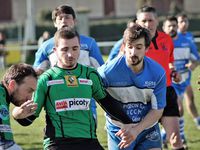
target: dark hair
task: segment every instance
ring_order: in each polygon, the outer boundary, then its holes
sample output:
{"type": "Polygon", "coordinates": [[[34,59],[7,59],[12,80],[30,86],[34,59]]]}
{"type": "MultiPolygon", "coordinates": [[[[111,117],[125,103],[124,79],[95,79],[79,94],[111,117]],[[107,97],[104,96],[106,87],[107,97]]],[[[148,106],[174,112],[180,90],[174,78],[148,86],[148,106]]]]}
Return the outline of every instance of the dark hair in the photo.
{"type": "Polygon", "coordinates": [[[124,32],[123,39],[124,44],[126,42],[130,42],[130,43],[140,38],[144,38],[145,40],[145,46],[146,48],[149,47],[150,43],[151,43],[151,39],[149,30],[144,28],[139,25],[135,23],[133,26],[129,27],[128,26],[124,32]]]}
{"type": "Polygon", "coordinates": [[[17,64],[13,65],[8,69],[3,77],[3,81],[6,85],[7,84],[11,81],[9,80],[14,80],[19,84],[23,83],[24,78],[28,76],[32,76],[37,79],[37,75],[35,71],[32,66],[24,63],[19,63],[21,64],[17,64]]]}
{"type": "Polygon", "coordinates": [[[182,12],[182,13],[177,14],[176,16],[177,18],[180,17],[184,18],[188,18],[187,14],[182,12]]]}
{"type": "Polygon", "coordinates": [[[60,38],[65,39],[71,39],[75,37],[77,37],[80,43],[79,35],[77,31],[76,32],[75,28],[69,27],[64,27],[60,29],[55,33],[54,37],[55,41],[55,46],[59,45],[58,44],[58,42],[60,38]]]}
{"type": "Polygon", "coordinates": [[[174,22],[178,23],[177,18],[174,16],[167,16],[163,23],[164,25],[166,21],[176,21],[174,22]]]}
{"type": "Polygon", "coordinates": [[[63,13],[66,14],[71,14],[73,17],[74,20],[76,17],[74,9],[70,6],[66,5],[61,5],[57,7],[52,11],[52,20],[55,22],[57,16],[58,16],[63,13]]]}
{"type": "Polygon", "coordinates": [[[144,6],[139,9],[138,10],[136,14],[136,18],[138,19],[138,15],[141,13],[153,13],[157,18],[157,13],[155,8],[151,6],[144,6]]]}

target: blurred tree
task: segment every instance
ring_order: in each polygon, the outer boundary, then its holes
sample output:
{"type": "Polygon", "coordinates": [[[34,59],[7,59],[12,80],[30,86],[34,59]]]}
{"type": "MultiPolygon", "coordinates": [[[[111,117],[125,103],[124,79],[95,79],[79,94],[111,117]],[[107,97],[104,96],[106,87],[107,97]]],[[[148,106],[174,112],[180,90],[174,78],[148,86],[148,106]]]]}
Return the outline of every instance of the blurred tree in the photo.
{"type": "Polygon", "coordinates": [[[172,14],[176,15],[176,14],[184,11],[184,0],[171,0],[170,3],[169,9],[169,13],[172,14]]]}
{"type": "Polygon", "coordinates": [[[156,0],[136,0],[136,9],[138,9],[145,5],[152,6],[153,2],[154,1],[156,0]]]}
{"type": "Polygon", "coordinates": [[[39,19],[42,21],[48,21],[52,22],[52,17],[51,10],[42,10],[40,13],[39,19]]]}

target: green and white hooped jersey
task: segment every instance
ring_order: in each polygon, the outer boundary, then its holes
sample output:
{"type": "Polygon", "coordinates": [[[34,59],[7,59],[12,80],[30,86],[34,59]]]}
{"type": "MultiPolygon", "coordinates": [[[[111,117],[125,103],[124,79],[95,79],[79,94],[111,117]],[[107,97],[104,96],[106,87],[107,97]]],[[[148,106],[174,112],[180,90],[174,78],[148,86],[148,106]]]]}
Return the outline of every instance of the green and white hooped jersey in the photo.
{"type": "Polygon", "coordinates": [[[13,135],[10,124],[10,117],[9,110],[10,98],[6,89],[1,83],[0,86],[0,141],[7,140],[13,140],[13,135]]]}
{"type": "MultiPolygon", "coordinates": [[[[53,67],[41,75],[38,81],[38,85],[37,89],[35,93],[34,100],[38,105],[38,109],[36,111],[37,118],[43,107],[46,112],[46,124],[45,139],[52,138],[91,138],[96,139],[95,126],[95,121],[92,114],[90,107],[90,103],[92,96],[96,99],[102,99],[106,97],[106,94],[99,76],[95,69],[91,68],[78,64],[76,68],[71,70],[67,70],[57,67],[53,67]]],[[[48,143],[48,141],[44,140],[48,143]]]]}

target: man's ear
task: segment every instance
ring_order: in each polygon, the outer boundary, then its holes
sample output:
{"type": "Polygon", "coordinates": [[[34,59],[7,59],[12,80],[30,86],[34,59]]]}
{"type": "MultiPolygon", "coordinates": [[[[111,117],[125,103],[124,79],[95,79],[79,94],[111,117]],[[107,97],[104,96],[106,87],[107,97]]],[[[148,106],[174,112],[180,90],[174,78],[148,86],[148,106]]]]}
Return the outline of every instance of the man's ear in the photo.
{"type": "Polygon", "coordinates": [[[56,47],[55,48],[54,46],[53,51],[56,52],[56,47]]]}
{"type": "Polygon", "coordinates": [[[53,21],[54,27],[57,28],[57,24],[56,21],[53,21]]]}
{"type": "Polygon", "coordinates": [[[15,90],[17,84],[15,80],[10,80],[8,84],[8,87],[10,90],[11,91],[15,90]]]}
{"type": "Polygon", "coordinates": [[[76,27],[77,23],[77,19],[74,19],[74,24],[76,27]]]}

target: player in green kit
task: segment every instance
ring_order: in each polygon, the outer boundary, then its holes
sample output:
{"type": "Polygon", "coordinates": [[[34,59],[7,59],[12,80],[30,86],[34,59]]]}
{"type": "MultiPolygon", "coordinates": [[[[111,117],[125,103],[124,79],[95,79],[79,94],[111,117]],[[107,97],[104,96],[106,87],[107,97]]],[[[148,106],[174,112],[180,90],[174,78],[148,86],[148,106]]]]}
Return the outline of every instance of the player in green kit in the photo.
{"type": "Polygon", "coordinates": [[[38,106],[35,115],[29,116],[28,118],[20,117],[23,113],[20,113],[20,107],[16,107],[13,114],[14,118],[21,124],[25,126],[31,124],[34,119],[38,117],[43,107],[44,107],[46,114],[46,125],[44,141],[44,149],[53,150],[64,150],[68,149],[73,150],[82,150],[83,148],[89,150],[101,150],[103,149],[99,142],[98,142],[96,134],[95,121],[92,114],[90,101],[93,96],[103,108],[113,117],[125,123],[132,123],[121,107],[120,102],[110,96],[105,90],[99,75],[95,69],[77,63],[80,52],[80,46],[79,35],[74,29],[68,28],[62,28],[55,33],[55,43],[54,52],[59,60],[56,65],[42,74],[38,81],[37,89],[34,96],[34,101],[38,106]]]}

